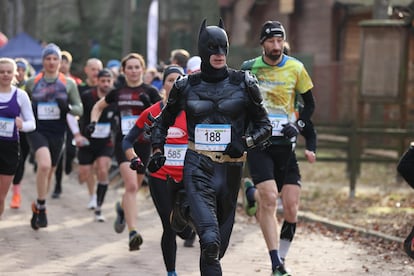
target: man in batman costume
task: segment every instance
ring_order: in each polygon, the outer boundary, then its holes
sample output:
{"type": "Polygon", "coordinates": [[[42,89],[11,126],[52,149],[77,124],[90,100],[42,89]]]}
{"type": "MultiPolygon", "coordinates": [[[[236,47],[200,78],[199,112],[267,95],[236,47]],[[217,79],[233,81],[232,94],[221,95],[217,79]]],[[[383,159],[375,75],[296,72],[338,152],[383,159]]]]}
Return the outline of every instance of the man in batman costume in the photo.
{"type": "Polygon", "coordinates": [[[227,248],[233,227],[238,194],[242,173],[243,164],[246,158],[246,150],[262,144],[271,134],[271,125],[263,105],[256,78],[248,72],[230,69],[226,65],[229,43],[221,18],[218,26],[206,26],[206,19],[202,22],[199,33],[198,44],[199,55],[202,59],[201,72],[178,78],[170,93],[168,101],[162,112],[155,120],[151,130],[151,138],[153,153],[147,169],[155,172],[162,166],[168,153],[163,151],[168,129],[174,122],[176,117],[183,109],[186,113],[189,141],[184,163],[183,181],[188,200],[190,220],[200,239],[200,267],[201,275],[213,276],[222,274],[220,260],[224,255],[227,248]]]}

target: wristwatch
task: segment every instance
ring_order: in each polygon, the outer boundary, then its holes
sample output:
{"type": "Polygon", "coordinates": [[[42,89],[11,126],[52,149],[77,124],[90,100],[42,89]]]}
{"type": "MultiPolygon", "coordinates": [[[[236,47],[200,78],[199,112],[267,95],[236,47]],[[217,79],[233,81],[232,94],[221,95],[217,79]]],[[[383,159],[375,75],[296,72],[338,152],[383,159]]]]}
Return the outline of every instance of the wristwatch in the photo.
{"type": "Polygon", "coordinates": [[[254,142],[252,137],[250,136],[249,135],[246,139],[246,144],[249,149],[251,147],[254,146],[254,142]]]}

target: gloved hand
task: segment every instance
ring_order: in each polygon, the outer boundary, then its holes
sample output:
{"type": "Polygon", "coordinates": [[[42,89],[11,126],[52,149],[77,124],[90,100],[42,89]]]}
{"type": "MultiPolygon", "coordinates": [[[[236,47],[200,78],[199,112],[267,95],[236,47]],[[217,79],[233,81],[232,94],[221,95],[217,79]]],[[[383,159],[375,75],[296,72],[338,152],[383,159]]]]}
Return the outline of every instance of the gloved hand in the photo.
{"type": "Polygon", "coordinates": [[[148,170],[152,173],[153,173],[159,170],[164,164],[166,160],[166,157],[160,152],[156,152],[156,153],[152,155],[148,164],[148,170]]]}
{"type": "Polygon", "coordinates": [[[247,147],[246,144],[244,136],[243,138],[237,140],[232,142],[227,145],[223,154],[227,154],[228,155],[232,158],[239,158],[243,156],[244,152],[247,147]]]}
{"type": "Polygon", "coordinates": [[[139,157],[135,157],[130,160],[130,167],[131,169],[136,171],[141,169],[145,166],[144,165],[140,158],[139,157]]]}
{"type": "Polygon", "coordinates": [[[91,123],[86,126],[86,133],[88,137],[91,137],[92,134],[95,130],[96,123],[97,122],[93,121],[91,123]]]}
{"type": "Polygon", "coordinates": [[[299,130],[295,124],[293,123],[287,123],[282,125],[283,126],[283,130],[282,128],[281,133],[285,135],[283,136],[289,139],[290,139],[297,136],[299,134],[299,130]]]}
{"type": "Polygon", "coordinates": [[[63,113],[64,114],[68,113],[71,110],[70,105],[69,105],[67,100],[65,99],[60,98],[56,98],[56,101],[60,110],[61,114],[63,113]]]}

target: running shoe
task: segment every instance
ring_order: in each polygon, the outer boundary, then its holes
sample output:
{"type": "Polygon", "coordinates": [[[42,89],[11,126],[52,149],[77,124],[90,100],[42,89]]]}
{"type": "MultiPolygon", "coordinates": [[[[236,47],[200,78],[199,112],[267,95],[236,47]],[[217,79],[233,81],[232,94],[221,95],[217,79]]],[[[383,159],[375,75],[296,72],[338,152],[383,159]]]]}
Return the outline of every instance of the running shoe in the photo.
{"type": "Polygon", "coordinates": [[[129,251],[135,251],[140,249],[140,245],[144,242],[143,241],[142,237],[137,231],[133,230],[129,233],[129,251]]]}
{"type": "Polygon", "coordinates": [[[91,196],[90,200],[87,206],[88,209],[92,209],[91,210],[96,208],[97,206],[97,199],[96,195],[92,195],[94,196],[91,196]]]}
{"type": "Polygon", "coordinates": [[[95,221],[100,222],[105,222],[106,220],[107,219],[103,216],[101,211],[95,210],[95,221]]]}
{"type": "Polygon", "coordinates": [[[255,216],[257,209],[257,204],[254,200],[254,202],[249,201],[247,198],[247,197],[246,193],[249,188],[254,187],[254,185],[251,181],[250,179],[246,178],[244,180],[244,186],[243,184],[244,191],[243,196],[244,194],[244,208],[247,215],[253,217],[251,216],[255,216]]]}
{"type": "Polygon", "coordinates": [[[180,208],[178,205],[175,205],[174,209],[171,211],[170,216],[170,223],[173,230],[177,232],[181,232],[185,229],[188,224],[187,220],[183,217],[181,213],[180,208]]]}
{"type": "Polygon", "coordinates": [[[38,219],[37,223],[40,228],[44,228],[48,226],[48,222],[47,218],[46,209],[39,209],[39,212],[38,219]]]}
{"type": "Polygon", "coordinates": [[[279,266],[278,266],[275,271],[272,272],[271,276],[291,276],[291,274],[287,272],[283,264],[279,266]]]}
{"type": "Polygon", "coordinates": [[[192,235],[187,239],[185,239],[184,243],[184,247],[193,247],[194,242],[195,240],[196,234],[194,231],[190,234],[192,235]]]}
{"type": "Polygon", "coordinates": [[[121,203],[118,201],[115,206],[116,214],[116,218],[114,222],[114,229],[116,233],[121,233],[124,231],[126,224],[124,214],[124,212],[121,206],[121,203]]]}
{"type": "Polygon", "coordinates": [[[16,209],[20,208],[21,202],[21,195],[17,193],[15,193],[14,195],[13,193],[12,199],[10,205],[11,208],[16,209]]]}
{"type": "Polygon", "coordinates": [[[46,212],[46,209],[38,209],[35,203],[33,201],[32,205],[32,209],[33,213],[31,221],[31,227],[35,230],[39,230],[37,229],[41,228],[47,227],[48,224],[46,212]]]}
{"type": "Polygon", "coordinates": [[[31,224],[32,229],[37,230],[39,229],[39,227],[37,223],[38,219],[39,211],[37,208],[35,203],[33,201],[32,206],[31,204],[33,214],[30,222],[31,224]]]}

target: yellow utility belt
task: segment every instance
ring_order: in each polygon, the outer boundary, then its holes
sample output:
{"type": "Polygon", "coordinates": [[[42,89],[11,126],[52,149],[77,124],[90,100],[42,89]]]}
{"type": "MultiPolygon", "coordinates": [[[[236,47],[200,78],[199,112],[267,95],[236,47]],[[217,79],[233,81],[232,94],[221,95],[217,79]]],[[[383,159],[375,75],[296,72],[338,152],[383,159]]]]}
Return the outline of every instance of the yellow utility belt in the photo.
{"type": "Polygon", "coordinates": [[[196,151],[194,142],[190,141],[188,141],[188,149],[192,150],[196,152],[205,156],[209,157],[212,161],[220,163],[233,162],[245,162],[246,160],[247,153],[245,151],[242,157],[237,158],[232,158],[222,152],[209,151],[203,150],[197,150],[196,151]]]}

